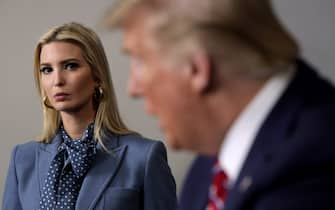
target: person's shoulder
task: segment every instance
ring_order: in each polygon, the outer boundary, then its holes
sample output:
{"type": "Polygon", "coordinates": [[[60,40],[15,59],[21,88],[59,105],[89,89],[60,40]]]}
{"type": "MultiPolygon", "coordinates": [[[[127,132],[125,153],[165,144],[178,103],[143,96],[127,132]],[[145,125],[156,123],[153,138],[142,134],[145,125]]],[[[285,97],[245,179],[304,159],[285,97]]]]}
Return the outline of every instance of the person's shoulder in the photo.
{"type": "Polygon", "coordinates": [[[36,148],[40,147],[43,143],[35,140],[29,140],[24,143],[18,144],[14,147],[18,150],[23,151],[29,151],[36,148]]]}
{"type": "Polygon", "coordinates": [[[136,134],[129,134],[125,135],[121,135],[119,136],[120,142],[129,143],[147,144],[151,144],[159,141],[157,140],[156,140],[144,137],[140,135],[136,134]]]}
{"type": "Polygon", "coordinates": [[[136,157],[139,159],[145,159],[145,157],[154,155],[159,154],[165,156],[167,152],[165,146],[162,141],[150,139],[137,134],[130,134],[120,135],[114,134],[110,131],[105,137],[103,142],[104,144],[104,148],[108,150],[117,150],[122,148],[126,149],[128,154],[131,154],[132,157],[136,157]]]}
{"type": "Polygon", "coordinates": [[[164,144],[160,141],[152,139],[147,138],[139,135],[134,134],[131,134],[127,135],[123,135],[119,136],[119,145],[127,145],[128,147],[141,149],[150,147],[155,146],[162,145],[164,144]]]}
{"type": "Polygon", "coordinates": [[[295,81],[295,85],[299,87],[309,98],[310,99],[316,101],[321,100],[326,100],[331,102],[335,101],[334,97],[335,95],[335,88],[333,82],[330,81],[330,79],[317,70],[316,70],[314,66],[305,61],[300,59],[301,60],[298,60],[296,64],[297,72],[294,80],[292,81],[295,81]]]}
{"type": "Polygon", "coordinates": [[[34,140],[30,140],[26,142],[21,144],[18,144],[14,147],[13,152],[17,158],[22,159],[24,159],[28,156],[35,154],[36,149],[38,149],[43,143],[34,140]]]}
{"type": "Polygon", "coordinates": [[[105,146],[107,150],[114,151],[119,150],[126,151],[123,160],[124,162],[128,162],[135,168],[147,166],[149,164],[154,160],[162,164],[166,163],[167,153],[166,148],[161,141],[151,139],[135,134],[119,135],[111,134],[111,132],[105,140],[105,146]]]}

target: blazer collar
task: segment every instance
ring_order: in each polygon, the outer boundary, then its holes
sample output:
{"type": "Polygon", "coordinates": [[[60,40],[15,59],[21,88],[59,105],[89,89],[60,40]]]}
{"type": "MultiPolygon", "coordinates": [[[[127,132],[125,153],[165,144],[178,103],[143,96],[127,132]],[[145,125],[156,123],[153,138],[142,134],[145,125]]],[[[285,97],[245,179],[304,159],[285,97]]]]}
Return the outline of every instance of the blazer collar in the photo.
{"type": "Polygon", "coordinates": [[[56,154],[57,152],[57,150],[59,146],[62,142],[62,138],[61,134],[57,133],[56,135],[51,142],[52,143],[49,143],[41,144],[41,149],[47,152],[52,154],[56,154]]]}
{"type": "Polygon", "coordinates": [[[62,143],[62,138],[60,134],[57,134],[51,142],[52,143],[41,143],[40,146],[40,150],[38,158],[38,171],[39,169],[38,177],[39,183],[40,195],[42,194],[42,190],[44,186],[47,175],[51,162],[54,158],[57,153],[58,146],[62,143]]]}
{"type": "MultiPolygon", "coordinates": [[[[116,173],[128,146],[119,146],[119,136],[114,135],[110,133],[104,138],[105,145],[107,152],[99,143],[97,146],[97,153],[94,161],[91,168],[86,175],[81,187],[77,201],[76,205],[76,209],[92,209],[95,205],[98,200],[106,187],[110,182],[116,173]]],[[[39,182],[40,195],[42,194],[42,190],[46,179],[49,167],[52,161],[57,153],[57,150],[62,141],[61,135],[57,134],[54,138],[51,143],[47,144],[41,144],[40,149],[38,160],[39,168],[38,178],[39,182]]]]}
{"type": "MultiPolygon", "coordinates": [[[[42,152],[45,152],[50,153],[46,155],[48,155],[52,154],[52,159],[56,154],[59,146],[62,142],[62,137],[60,133],[57,133],[56,135],[51,142],[52,143],[47,143],[41,144],[40,148],[42,152]]],[[[104,147],[105,146],[107,150],[112,150],[118,147],[119,145],[119,137],[109,132],[107,132],[105,137],[103,139],[105,143],[104,147]]],[[[97,148],[100,149],[104,149],[102,145],[98,143],[97,148]]]]}
{"type": "Polygon", "coordinates": [[[127,145],[119,146],[119,136],[115,136],[110,133],[105,139],[105,144],[106,150],[100,145],[98,145],[97,153],[94,161],[91,168],[86,175],[81,187],[77,201],[76,205],[76,209],[93,209],[100,198],[105,189],[110,183],[117,172],[120,164],[127,149],[127,145]]]}

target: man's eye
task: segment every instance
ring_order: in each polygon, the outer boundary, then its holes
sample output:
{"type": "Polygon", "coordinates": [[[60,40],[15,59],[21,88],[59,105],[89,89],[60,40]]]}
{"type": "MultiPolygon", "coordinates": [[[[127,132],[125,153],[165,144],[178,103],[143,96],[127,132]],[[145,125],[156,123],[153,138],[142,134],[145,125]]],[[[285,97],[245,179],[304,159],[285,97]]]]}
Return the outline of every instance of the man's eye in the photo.
{"type": "Polygon", "coordinates": [[[44,74],[48,74],[52,72],[54,70],[50,67],[42,67],[40,70],[40,72],[44,74]]]}
{"type": "Polygon", "coordinates": [[[64,65],[64,69],[69,70],[74,70],[78,68],[79,66],[79,64],[78,63],[70,62],[72,63],[68,63],[64,65]]]}

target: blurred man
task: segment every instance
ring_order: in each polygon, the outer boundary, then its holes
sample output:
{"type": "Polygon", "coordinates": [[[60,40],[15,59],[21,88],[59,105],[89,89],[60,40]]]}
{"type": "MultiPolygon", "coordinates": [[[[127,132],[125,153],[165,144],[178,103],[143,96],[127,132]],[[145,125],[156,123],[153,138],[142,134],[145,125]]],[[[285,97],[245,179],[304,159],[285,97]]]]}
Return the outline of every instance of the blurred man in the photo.
{"type": "Polygon", "coordinates": [[[120,27],[124,33],[123,46],[131,61],[128,89],[130,95],[144,98],[146,111],[158,117],[167,142],[172,148],[191,150],[199,154],[187,176],[181,195],[179,209],[188,210],[220,209],[231,210],[280,210],[335,209],[335,130],[335,92],[331,84],[319,77],[311,67],[299,58],[299,50],[295,41],[283,28],[274,14],[268,0],[121,0],[106,14],[105,23],[111,28],[120,27]]]}

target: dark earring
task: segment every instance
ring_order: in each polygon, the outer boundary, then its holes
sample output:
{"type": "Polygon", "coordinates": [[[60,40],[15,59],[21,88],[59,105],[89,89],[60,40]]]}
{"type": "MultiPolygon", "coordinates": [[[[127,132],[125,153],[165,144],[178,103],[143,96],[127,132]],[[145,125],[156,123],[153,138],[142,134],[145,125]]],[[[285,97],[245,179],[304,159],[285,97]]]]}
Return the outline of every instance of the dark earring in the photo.
{"type": "Polygon", "coordinates": [[[104,94],[103,90],[101,86],[97,87],[95,87],[93,97],[93,101],[95,109],[97,109],[104,96],[104,94]]]}
{"type": "Polygon", "coordinates": [[[103,95],[103,90],[101,86],[99,86],[98,89],[100,100],[103,98],[104,94],[103,95]]]}
{"type": "Polygon", "coordinates": [[[54,109],[54,107],[52,107],[52,106],[48,104],[48,100],[46,96],[43,97],[43,102],[44,106],[50,109],[54,109]]]}

